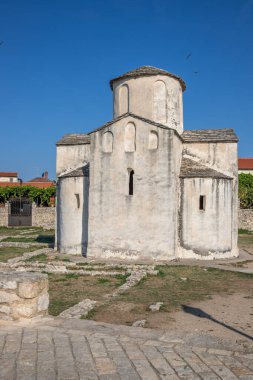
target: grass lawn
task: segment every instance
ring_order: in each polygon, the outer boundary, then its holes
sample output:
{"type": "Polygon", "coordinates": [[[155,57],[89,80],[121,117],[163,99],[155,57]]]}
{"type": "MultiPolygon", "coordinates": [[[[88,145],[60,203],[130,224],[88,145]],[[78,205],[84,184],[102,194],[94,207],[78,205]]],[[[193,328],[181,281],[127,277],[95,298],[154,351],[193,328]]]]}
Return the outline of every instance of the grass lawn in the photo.
{"type": "Polygon", "coordinates": [[[36,237],[32,238],[33,237],[18,236],[8,237],[3,239],[2,242],[12,242],[31,243],[41,243],[50,244],[54,243],[54,235],[48,235],[50,234],[45,235],[43,230],[42,234],[40,234],[36,237]]]}
{"type": "Polygon", "coordinates": [[[7,262],[8,259],[14,258],[20,256],[21,256],[26,252],[32,252],[36,250],[41,249],[41,246],[33,246],[29,248],[11,247],[0,247],[0,262],[7,262]]]}
{"type": "Polygon", "coordinates": [[[93,320],[112,323],[123,324],[131,324],[136,320],[146,319],[149,327],[159,327],[159,318],[166,313],[169,320],[169,312],[180,309],[181,305],[210,298],[215,294],[228,295],[238,291],[243,292],[253,299],[253,275],[249,275],[240,273],[225,271],[217,269],[205,269],[200,267],[178,266],[158,266],[159,272],[158,276],[149,276],[137,285],[110,302],[106,305],[97,307],[93,316],[93,320]],[[149,305],[158,302],[164,302],[160,313],[155,313],[157,317],[157,322],[154,314],[148,310],[149,305]],[[152,325],[149,325],[149,318],[152,318],[152,325]]]}
{"type": "Polygon", "coordinates": [[[110,276],[86,276],[75,274],[69,274],[59,275],[49,274],[49,295],[50,299],[49,310],[49,314],[55,316],[59,314],[70,307],[87,298],[98,301],[102,300],[104,295],[111,293],[115,289],[123,284],[127,276],[122,275],[110,276]]]}
{"type": "Polygon", "coordinates": [[[238,244],[239,248],[242,246],[249,244],[247,245],[253,245],[253,234],[241,234],[243,235],[239,235],[238,240],[238,244]]]}
{"type": "MultiPolygon", "coordinates": [[[[44,232],[43,228],[39,227],[6,227],[0,226],[0,236],[4,235],[13,236],[19,235],[21,233],[25,232],[28,234],[37,234],[42,232],[46,234],[47,234],[48,231],[46,229],[44,232]]],[[[53,230],[49,230],[49,232],[51,231],[53,230]]]]}

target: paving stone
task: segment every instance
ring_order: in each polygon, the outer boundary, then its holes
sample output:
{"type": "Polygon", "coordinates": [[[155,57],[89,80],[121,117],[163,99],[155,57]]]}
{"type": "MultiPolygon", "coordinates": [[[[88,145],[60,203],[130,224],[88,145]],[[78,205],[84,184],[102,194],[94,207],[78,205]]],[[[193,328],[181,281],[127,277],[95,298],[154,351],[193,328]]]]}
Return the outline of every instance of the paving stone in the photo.
{"type": "Polygon", "coordinates": [[[235,380],[239,378],[233,374],[228,368],[223,365],[210,365],[210,368],[219,376],[224,380],[235,380]]]}
{"type": "MultiPolygon", "coordinates": [[[[0,357],[0,380],[112,380],[154,380],[158,379],[169,380],[190,379],[215,380],[219,379],[230,380],[238,379],[243,380],[253,380],[253,353],[238,351],[241,347],[234,345],[234,349],[227,350],[223,344],[219,349],[219,340],[205,338],[206,347],[192,346],[186,343],[178,342],[179,338],[171,334],[166,334],[170,341],[161,340],[162,332],[148,331],[141,338],[139,330],[117,326],[86,321],[79,321],[73,324],[69,322],[65,329],[65,322],[60,319],[55,320],[51,318],[38,321],[28,327],[21,328],[13,323],[12,325],[0,326],[0,341],[3,353],[0,357]]],[[[194,337],[195,342],[202,342],[202,338],[194,337]]]]}
{"type": "Polygon", "coordinates": [[[132,361],[140,377],[145,380],[147,379],[152,380],[158,380],[159,378],[154,371],[147,360],[145,359],[134,359],[132,361]]]}

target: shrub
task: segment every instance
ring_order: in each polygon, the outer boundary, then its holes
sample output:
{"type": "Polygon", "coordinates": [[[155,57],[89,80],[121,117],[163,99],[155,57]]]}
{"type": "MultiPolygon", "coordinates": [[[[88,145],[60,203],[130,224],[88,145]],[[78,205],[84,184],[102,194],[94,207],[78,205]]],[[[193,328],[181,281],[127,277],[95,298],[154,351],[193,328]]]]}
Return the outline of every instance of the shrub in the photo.
{"type": "Polygon", "coordinates": [[[250,174],[240,173],[238,177],[239,181],[239,191],[240,207],[243,208],[253,208],[253,175],[250,174]]]}

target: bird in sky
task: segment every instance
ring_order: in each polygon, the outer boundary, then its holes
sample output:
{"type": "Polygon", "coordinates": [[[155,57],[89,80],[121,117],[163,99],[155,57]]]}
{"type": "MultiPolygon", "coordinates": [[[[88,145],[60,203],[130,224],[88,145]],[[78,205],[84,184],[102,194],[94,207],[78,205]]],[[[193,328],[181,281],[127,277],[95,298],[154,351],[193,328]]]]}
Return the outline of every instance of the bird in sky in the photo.
{"type": "Polygon", "coordinates": [[[192,53],[189,53],[186,57],[186,59],[189,59],[192,55],[192,53]]]}

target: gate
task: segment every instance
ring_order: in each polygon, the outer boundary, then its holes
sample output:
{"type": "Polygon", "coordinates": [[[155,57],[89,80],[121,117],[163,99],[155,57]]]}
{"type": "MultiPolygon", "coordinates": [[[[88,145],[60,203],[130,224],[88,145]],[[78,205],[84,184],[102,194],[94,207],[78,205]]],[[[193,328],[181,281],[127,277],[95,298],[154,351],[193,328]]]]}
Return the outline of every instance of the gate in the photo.
{"type": "Polygon", "coordinates": [[[19,197],[21,198],[14,198],[10,199],[9,204],[8,225],[11,226],[32,226],[32,202],[29,198],[23,198],[19,197]]]}

